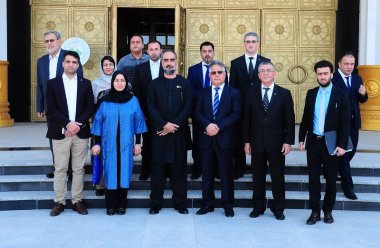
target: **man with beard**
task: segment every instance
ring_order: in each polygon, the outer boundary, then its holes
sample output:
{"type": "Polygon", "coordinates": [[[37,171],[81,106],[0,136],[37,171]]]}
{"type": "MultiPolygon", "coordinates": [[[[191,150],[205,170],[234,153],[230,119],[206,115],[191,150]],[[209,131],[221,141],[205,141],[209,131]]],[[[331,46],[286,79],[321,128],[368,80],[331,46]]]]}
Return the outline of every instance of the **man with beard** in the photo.
{"type": "Polygon", "coordinates": [[[323,164],[323,169],[326,180],[326,190],[323,202],[324,222],[329,224],[334,222],[332,214],[336,198],[336,178],[339,162],[339,157],[343,156],[347,147],[349,134],[350,123],[349,102],[347,94],[341,89],[331,84],[333,66],[330,62],[323,60],[315,64],[314,69],[319,86],[308,91],[306,97],[304,111],[299,131],[299,149],[303,151],[305,138],[306,137],[307,158],[309,179],[309,207],[313,210],[306,223],[312,225],[321,220],[320,214],[321,182],[320,184],[321,166],[323,164]],[[328,153],[327,144],[330,140],[326,140],[325,134],[331,131],[337,132],[335,150],[333,154],[328,153]]]}
{"type": "MultiPolygon", "coordinates": [[[[188,68],[188,78],[194,91],[194,102],[197,102],[198,97],[201,91],[205,88],[209,88],[211,84],[209,74],[209,70],[210,64],[214,58],[214,44],[208,41],[204,41],[200,46],[200,54],[202,61],[188,68]]],[[[192,152],[193,159],[194,161],[191,178],[196,179],[200,177],[201,173],[200,156],[199,154],[200,152],[198,147],[194,146],[192,152]]],[[[199,137],[196,135],[203,132],[198,132],[198,128],[197,124],[193,120],[193,143],[196,144],[199,137]]],[[[228,77],[225,77],[225,83],[228,84],[228,77]]],[[[226,73],[227,76],[227,70],[226,73]]]]}
{"type": "Polygon", "coordinates": [[[147,104],[147,99],[148,91],[151,81],[163,75],[163,69],[161,65],[161,56],[162,50],[160,41],[150,41],[147,46],[148,47],[147,52],[150,58],[150,60],[136,67],[136,71],[135,76],[136,76],[135,93],[136,96],[139,100],[141,108],[145,116],[146,122],[148,126],[149,131],[143,134],[142,162],[141,174],[139,179],[145,181],[149,178],[151,171],[151,165],[152,161],[151,157],[152,147],[152,130],[149,124],[149,119],[147,104]]]}
{"type": "Polygon", "coordinates": [[[127,76],[128,82],[132,87],[132,88],[134,92],[135,84],[135,70],[136,66],[137,66],[148,61],[149,61],[149,56],[144,53],[143,54],[144,42],[143,38],[140,34],[136,34],[131,37],[130,42],[130,54],[125,55],[118,63],[117,68],[118,70],[122,70],[125,74],[127,76]]]}
{"type": "Polygon", "coordinates": [[[168,50],[162,53],[162,65],[164,69],[164,76],[156,79],[152,81],[148,91],[148,99],[147,106],[153,134],[152,141],[152,160],[151,183],[151,195],[150,193],[151,204],[149,214],[158,214],[162,207],[164,190],[166,179],[166,172],[169,171],[170,177],[170,182],[173,193],[174,208],[181,214],[188,214],[188,209],[186,208],[187,188],[187,151],[188,119],[191,113],[193,93],[190,82],[181,76],[176,74],[177,55],[172,50],[168,50]]]}

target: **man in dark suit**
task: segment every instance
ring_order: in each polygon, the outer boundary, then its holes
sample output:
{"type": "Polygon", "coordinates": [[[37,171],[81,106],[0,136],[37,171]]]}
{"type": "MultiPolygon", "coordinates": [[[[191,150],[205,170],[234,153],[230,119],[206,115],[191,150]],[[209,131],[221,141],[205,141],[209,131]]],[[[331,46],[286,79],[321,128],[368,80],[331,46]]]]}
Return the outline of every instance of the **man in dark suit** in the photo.
{"type": "MultiPolygon", "coordinates": [[[[41,118],[45,116],[46,108],[46,92],[47,84],[48,80],[57,77],[62,76],[63,72],[63,68],[62,64],[64,55],[67,51],[61,48],[61,34],[56,31],[48,31],[44,33],[44,41],[48,54],[45,55],[39,58],[37,62],[37,90],[36,97],[37,117],[41,118]]],[[[82,66],[80,65],[77,72],[79,76],[83,76],[82,66]]],[[[54,163],[54,159],[52,147],[52,142],[49,138],[50,148],[52,153],[53,161],[54,163]]],[[[49,126],[50,119],[49,116],[46,116],[47,126],[49,126]]],[[[52,178],[53,174],[48,172],[47,177],[52,178]]]]}
{"type": "Polygon", "coordinates": [[[359,104],[368,101],[368,95],[362,82],[362,78],[358,75],[352,73],[355,66],[355,58],[352,52],[346,52],[341,58],[338,63],[339,69],[334,74],[332,81],[333,85],[346,91],[349,97],[351,122],[350,123],[350,135],[353,145],[353,151],[347,153],[340,159],[339,166],[339,171],[341,178],[341,183],[345,197],[354,200],[358,199],[355,193],[351,173],[350,162],[355,154],[358,142],[359,134],[359,130],[361,126],[361,118],[359,104]]]}
{"type": "Polygon", "coordinates": [[[173,193],[174,208],[181,214],[188,214],[188,209],[186,208],[187,188],[187,143],[189,126],[188,125],[188,119],[191,113],[193,95],[193,91],[189,81],[176,73],[177,55],[171,50],[163,51],[162,58],[162,65],[164,69],[164,76],[159,77],[152,81],[148,91],[148,98],[147,105],[152,129],[154,132],[152,139],[152,154],[151,189],[150,197],[151,201],[150,214],[158,214],[162,206],[167,171],[169,171],[171,188],[173,193]]]}
{"type": "Polygon", "coordinates": [[[60,76],[48,81],[47,90],[47,113],[50,117],[50,123],[48,128],[47,137],[53,140],[53,150],[55,159],[54,184],[55,197],[54,200],[54,206],[50,213],[51,216],[56,216],[63,212],[65,207],[66,201],[65,197],[67,192],[67,171],[70,158],[72,162],[73,177],[71,186],[73,210],[81,214],[87,214],[87,210],[82,201],[83,197],[83,186],[84,166],[88,151],[88,139],[90,136],[89,120],[93,112],[94,99],[90,81],[77,75],[77,70],[79,66],[79,55],[73,51],[69,51],[65,53],[63,63],[64,73],[60,76]]]}
{"type": "Polygon", "coordinates": [[[146,62],[136,67],[135,76],[136,81],[135,88],[135,96],[139,99],[140,105],[145,116],[146,122],[148,126],[149,131],[143,134],[142,162],[141,174],[139,179],[145,181],[149,178],[151,171],[151,166],[152,160],[151,156],[152,150],[152,129],[150,126],[150,119],[148,114],[147,101],[148,90],[151,82],[153,80],[160,76],[163,76],[164,71],[161,64],[161,56],[162,50],[160,41],[150,41],[147,46],[147,52],[150,59],[146,62]]]}
{"type": "Polygon", "coordinates": [[[304,111],[299,131],[299,149],[303,151],[305,138],[306,138],[307,159],[309,178],[309,207],[313,210],[306,223],[310,225],[314,224],[321,219],[320,214],[321,182],[320,184],[321,166],[322,164],[326,182],[326,190],[323,202],[324,222],[329,224],[334,222],[332,211],[334,207],[336,198],[336,178],[339,162],[339,157],[343,156],[348,143],[350,119],[348,96],[343,90],[330,83],[333,76],[333,66],[329,61],[322,60],[315,64],[314,69],[319,86],[308,91],[306,97],[304,111]],[[326,144],[333,141],[325,138],[325,134],[331,131],[335,131],[337,135],[334,155],[329,153],[326,144]]]}
{"type": "MultiPolygon", "coordinates": [[[[244,35],[244,40],[245,54],[231,61],[230,85],[240,90],[241,95],[243,104],[245,101],[245,97],[248,91],[252,86],[256,84],[260,84],[260,81],[258,77],[258,71],[257,69],[260,63],[264,61],[269,61],[271,60],[262,56],[257,53],[259,46],[259,35],[254,32],[250,32],[244,35]]],[[[244,143],[240,140],[234,152],[234,160],[235,178],[238,179],[244,175],[244,171],[246,164],[246,158],[244,152],[244,143]]],[[[242,134],[240,131],[238,137],[241,138],[242,134]]],[[[242,128],[240,127],[237,129],[242,130],[242,128]]]]}
{"type": "Polygon", "coordinates": [[[293,102],[290,91],[275,84],[274,80],[276,73],[274,65],[269,61],[264,61],[258,67],[258,76],[262,83],[254,85],[248,92],[245,99],[243,117],[243,134],[245,146],[244,149],[246,154],[252,154],[253,199],[253,210],[250,214],[250,217],[255,218],[263,214],[266,208],[266,178],[267,168],[269,168],[272,181],[272,185],[273,201],[270,208],[277,220],[284,220],[285,216],[283,212],[285,208],[285,156],[289,153],[295,137],[295,120],[293,102]]]}
{"type": "Polygon", "coordinates": [[[211,61],[209,75],[212,86],[199,93],[194,113],[194,118],[199,128],[196,130],[198,138],[196,145],[200,152],[200,160],[202,168],[202,188],[203,204],[202,208],[197,211],[196,215],[203,215],[213,211],[215,198],[214,191],[214,179],[216,170],[218,170],[221,182],[222,202],[226,217],[234,217],[233,207],[234,197],[234,189],[232,161],[232,157],[236,132],[236,125],[240,119],[241,111],[241,104],[239,91],[229,86],[225,82],[226,75],[225,66],[221,61],[211,61]]]}
{"type": "MultiPolygon", "coordinates": [[[[204,41],[200,46],[200,54],[202,61],[199,63],[189,67],[188,72],[188,79],[192,86],[194,93],[194,102],[197,102],[197,98],[204,88],[209,88],[211,84],[210,80],[209,71],[210,64],[214,58],[214,44],[208,41],[204,41]]],[[[195,179],[199,178],[201,174],[201,170],[199,150],[194,146],[192,150],[192,154],[194,162],[192,172],[191,178],[195,179]]],[[[198,142],[198,134],[201,133],[198,129],[199,128],[195,122],[193,122],[193,142],[194,144],[198,142]]],[[[225,83],[228,84],[228,77],[225,78],[225,83]]]]}

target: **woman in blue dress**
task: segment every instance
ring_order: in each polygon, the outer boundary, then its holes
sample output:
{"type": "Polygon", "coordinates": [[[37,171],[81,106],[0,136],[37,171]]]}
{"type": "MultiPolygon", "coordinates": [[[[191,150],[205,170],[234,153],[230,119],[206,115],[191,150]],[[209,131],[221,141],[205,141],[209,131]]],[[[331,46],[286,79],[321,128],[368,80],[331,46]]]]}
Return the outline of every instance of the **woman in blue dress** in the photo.
{"type": "Polygon", "coordinates": [[[95,144],[92,148],[93,156],[102,153],[104,180],[106,189],[105,200],[108,215],[120,214],[121,215],[125,214],[127,204],[126,203],[127,194],[131,179],[133,167],[133,155],[139,155],[141,152],[141,134],[148,131],[144,119],[144,115],[140,107],[137,99],[130,90],[126,81],[126,77],[122,71],[115,71],[112,76],[110,93],[102,98],[99,108],[95,115],[91,131],[94,136],[95,144]],[[136,140],[133,139],[136,134],[136,140]]]}

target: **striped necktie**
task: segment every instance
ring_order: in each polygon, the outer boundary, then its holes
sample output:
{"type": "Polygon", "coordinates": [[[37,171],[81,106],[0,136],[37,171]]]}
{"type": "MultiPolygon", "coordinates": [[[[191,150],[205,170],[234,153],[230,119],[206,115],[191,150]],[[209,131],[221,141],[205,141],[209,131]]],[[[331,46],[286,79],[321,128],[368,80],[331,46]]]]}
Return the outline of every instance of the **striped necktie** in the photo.
{"type": "Polygon", "coordinates": [[[266,113],[269,107],[269,104],[268,91],[270,88],[264,88],[265,91],[263,99],[263,104],[264,110],[266,113]]]}
{"type": "Polygon", "coordinates": [[[220,88],[218,87],[213,88],[215,89],[214,101],[213,106],[213,119],[215,120],[217,112],[218,112],[219,100],[219,95],[218,91],[220,88]]]}

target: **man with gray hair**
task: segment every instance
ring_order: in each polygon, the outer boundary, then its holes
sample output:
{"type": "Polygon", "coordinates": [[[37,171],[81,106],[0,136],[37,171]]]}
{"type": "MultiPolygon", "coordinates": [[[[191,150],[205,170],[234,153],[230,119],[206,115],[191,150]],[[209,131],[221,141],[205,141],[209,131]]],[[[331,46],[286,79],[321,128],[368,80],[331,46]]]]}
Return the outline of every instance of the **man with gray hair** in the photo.
{"type": "MultiPolygon", "coordinates": [[[[241,95],[243,104],[246,95],[248,91],[252,86],[260,84],[260,80],[258,76],[258,67],[260,63],[265,61],[269,61],[271,60],[262,56],[257,53],[258,51],[260,38],[258,34],[254,32],[249,32],[244,35],[244,42],[245,54],[231,61],[230,81],[230,85],[240,90],[241,95]]],[[[241,178],[244,174],[244,169],[246,165],[246,161],[244,152],[243,148],[244,146],[242,142],[240,141],[235,150],[234,155],[235,179],[241,178]]],[[[239,138],[241,138],[241,134],[240,132],[239,138]]]]}
{"type": "MultiPolygon", "coordinates": [[[[62,76],[63,72],[63,60],[64,56],[67,51],[61,48],[61,35],[58,31],[50,30],[44,33],[44,41],[48,54],[45,55],[39,58],[37,62],[37,88],[36,105],[37,111],[36,115],[40,118],[45,116],[46,110],[46,94],[47,84],[48,80],[52,79],[56,77],[62,76]]],[[[77,72],[78,76],[83,77],[82,65],[80,64],[77,72]]],[[[52,154],[54,164],[54,159],[52,147],[52,142],[49,138],[50,147],[52,154]]],[[[47,114],[46,118],[47,124],[49,128],[50,118],[47,114]]],[[[53,173],[48,173],[47,177],[51,178],[54,176],[53,173]]]]}
{"type": "Polygon", "coordinates": [[[203,215],[214,211],[214,203],[215,199],[214,190],[214,178],[217,170],[220,176],[222,197],[221,196],[222,206],[225,211],[225,217],[234,217],[233,205],[234,201],[234,189],[232,159],[233,151],[235,145],[236,127],[240,119],[241,111],[240,91],[229,86],[225,83],[226,77],[226,70],[224,64],[219,61],[211,61],[209,69],[209,75],[211,83],[211,87],[206,88],[201,91],[197,99],[194,114],[195,121],[198,127],[197,132],[198,138],[195,145],[200,152],[200,159],[202,171],[202,188],[203,206],[195,213],[198,215],[203,215]]]}

